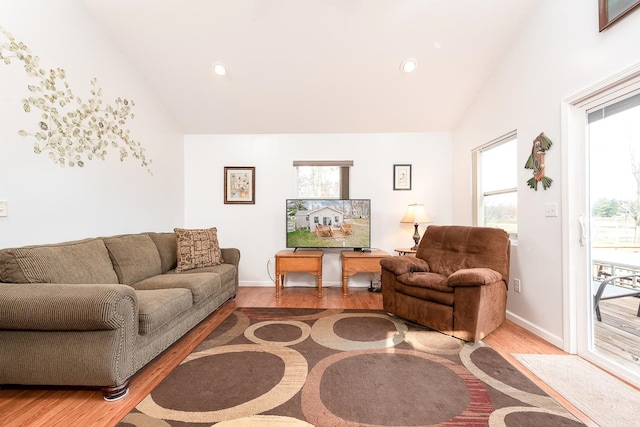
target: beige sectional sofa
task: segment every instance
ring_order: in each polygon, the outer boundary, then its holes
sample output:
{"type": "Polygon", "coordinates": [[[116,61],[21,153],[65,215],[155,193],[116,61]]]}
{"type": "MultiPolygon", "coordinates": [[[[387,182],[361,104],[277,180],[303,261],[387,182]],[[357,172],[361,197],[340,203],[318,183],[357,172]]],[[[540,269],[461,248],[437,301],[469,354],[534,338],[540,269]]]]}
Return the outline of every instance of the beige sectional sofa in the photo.
{"type": "MultiPolygon", "coordinates": [[[[114,400],[127,394],[130,377],[237,293],[240,250],[229,248],[216,248],[220,264],[203,267],[193,261],[193,254],[181,239],[182,255],[178,247],[176,233],[141,233],[61,243],[0,250],[0,385],[52,385],[101,387],[106,400],[114,400]],[[190,266],[180,268],[180,255],[190,266]]],[[[212,230],[217,245],[216,229],[209,229],[209,236],[212,230]]]]}

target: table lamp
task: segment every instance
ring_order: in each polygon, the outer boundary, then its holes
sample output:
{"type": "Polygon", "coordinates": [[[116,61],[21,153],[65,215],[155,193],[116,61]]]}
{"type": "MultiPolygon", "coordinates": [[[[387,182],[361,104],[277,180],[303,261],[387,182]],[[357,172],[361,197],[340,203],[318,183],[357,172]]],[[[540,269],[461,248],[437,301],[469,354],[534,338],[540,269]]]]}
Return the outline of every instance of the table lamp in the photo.
{"type": "Polygon", "coordinates": [[[417,250],[420,238],[420,235],[418,229],[419,223],[431,223],[432,221],[426,212],[423,204],[409,204],[405,216],[402,218],[401,223],[411,223],[415,226],[413,238],[415,243],[411,250],[417,250]]]}

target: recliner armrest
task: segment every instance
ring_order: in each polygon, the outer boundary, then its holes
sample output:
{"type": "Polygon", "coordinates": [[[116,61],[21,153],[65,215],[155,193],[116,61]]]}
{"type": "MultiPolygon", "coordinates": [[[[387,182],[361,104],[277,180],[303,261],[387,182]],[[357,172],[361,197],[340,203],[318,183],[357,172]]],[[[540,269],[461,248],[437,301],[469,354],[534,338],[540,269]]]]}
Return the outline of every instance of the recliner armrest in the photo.
{"type": "Polygon", "coordinates": [[[385,258],[380,261],[381,266],[397,275],[413,272],[428,272],[430,271],[428,263],[424,259],[408,256],[402,256],[398,257],[391,257],[385,258]]]}
{"type": "Polygon", "coordinates": [[[452,286],[478,286],[491,284],[503,280],[502,274],[492,269],[486,268],[470,268],[468,269],[461,269],[451,274],[448,278],[448,283],[452,286]]]}

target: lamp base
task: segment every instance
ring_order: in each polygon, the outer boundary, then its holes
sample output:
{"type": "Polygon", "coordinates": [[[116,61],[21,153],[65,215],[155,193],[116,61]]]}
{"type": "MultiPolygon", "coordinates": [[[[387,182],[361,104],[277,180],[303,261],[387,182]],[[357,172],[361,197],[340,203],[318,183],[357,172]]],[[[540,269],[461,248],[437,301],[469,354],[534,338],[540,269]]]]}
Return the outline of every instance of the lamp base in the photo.
{"type": "Polygon", "coordinates": [[[410,249],[414,250],[417,250],[419,245],[420,237],[420,235],[418,229],[418,225],[416,222],[414,225],[414,232],[413,239],[415,243],[413,247],[410,249]]]}

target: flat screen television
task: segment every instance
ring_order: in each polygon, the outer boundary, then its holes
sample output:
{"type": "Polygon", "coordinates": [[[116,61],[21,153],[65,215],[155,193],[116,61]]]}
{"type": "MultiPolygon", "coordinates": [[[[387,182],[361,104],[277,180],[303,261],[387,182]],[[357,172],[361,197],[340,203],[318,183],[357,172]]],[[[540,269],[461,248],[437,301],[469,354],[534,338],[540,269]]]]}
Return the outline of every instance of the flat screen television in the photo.
{"type": "Polygon", "coordinates": [[[299,199],[286,199],[286,248],[342,248],[365,249],[371,247],[371,199],[299,199]]]}

